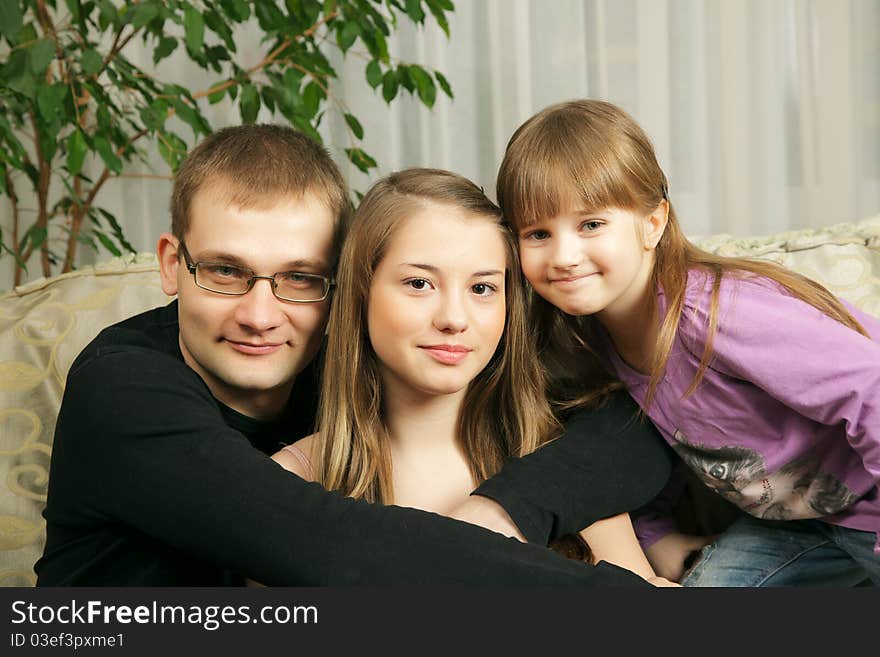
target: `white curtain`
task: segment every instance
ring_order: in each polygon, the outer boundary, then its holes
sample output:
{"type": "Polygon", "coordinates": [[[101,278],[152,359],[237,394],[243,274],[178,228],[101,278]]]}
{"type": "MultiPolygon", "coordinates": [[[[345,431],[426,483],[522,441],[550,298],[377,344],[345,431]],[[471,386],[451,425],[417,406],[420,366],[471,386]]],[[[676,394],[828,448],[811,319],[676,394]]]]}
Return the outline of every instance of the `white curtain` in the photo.
{"type": "MultiPolygon", "coordinates": [[[[365,148],[380,164],[369,177],[347,164],[341,150],[350,145],[340,117],[332,115],[323,128],[328,145],[354,188],[363,192],[378,176],[406,166],[435,166],[454,170],[473,179],[494,198],[494,178],[508,137],[521,122],[548,104],[581,96],[611,100],[633,114],[653,139],[660,160],[670,180],[670,196],[689,235],[757,235],[857,220],[880,212],[880,0],[457,0],[449,39],[432,23],[422,30],[405,23],[389,43],[392,57],[440,69],[451,81],[456,98],[452,102],[440,93],[431,111],[406,96],[389,106],[364,82],[364,62],[355,52],[337,66],[342,78],[333,90],[337,100],[360,118],[366,132],[365,148]]],[[[152,252],[157,235],[168,227],[169,181],[155,178],[119,178],[106,186],[103,201],[119,217],[133,246],[152,252]]],[[[221,102],[207,111],[217,127],[238,123],[238,113],[221,102]]],[[[169,62],[189,86],[200,89],[209,81],[181,61],[169,62]]],[[[11,286],[11,258],[0,259],[3,290],[11,286]]],[[[256,63],[262,51],[255,39],[250,49],[256,63]]],[[[163,173],[158,160],[154,171],[142,168],[134,174],[163,173]]],[[[96,256],[84,250],[80,261],[91,262],[96,256]]]]}

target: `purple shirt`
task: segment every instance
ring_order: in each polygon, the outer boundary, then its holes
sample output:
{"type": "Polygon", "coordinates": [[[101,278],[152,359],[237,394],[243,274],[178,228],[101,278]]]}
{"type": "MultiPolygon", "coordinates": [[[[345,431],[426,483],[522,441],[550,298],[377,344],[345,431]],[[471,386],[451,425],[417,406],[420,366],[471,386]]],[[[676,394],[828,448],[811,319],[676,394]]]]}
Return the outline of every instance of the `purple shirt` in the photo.
{"type": "MultiPolygon", "coordinates": [[[[777,283],[762,277],[725,275],[721,283],[712,360],[696,392],[682,399],[697,371],[705,345],[711,294],[711,277],[695,269],[689,273],[682,316],[664,375],[647,415],[686,464],[711,488],[753,516],[771,519],[819,518],[832,524],[878,533],[875,554],[880,551],[880,320],[844,304],[872,338],[867,338],[786,293],[777,283]]],[[[607,362],[643,410],[649,378],[626,365],[608,340],[604,347],[607,362]]],[[[634,522],[644,548],[674,529],[674,521],[656,505],[649,506],[634,522]]],[[[661,292],[658,297],[661,313],[665,312],[665,298],[661,292]]]]}

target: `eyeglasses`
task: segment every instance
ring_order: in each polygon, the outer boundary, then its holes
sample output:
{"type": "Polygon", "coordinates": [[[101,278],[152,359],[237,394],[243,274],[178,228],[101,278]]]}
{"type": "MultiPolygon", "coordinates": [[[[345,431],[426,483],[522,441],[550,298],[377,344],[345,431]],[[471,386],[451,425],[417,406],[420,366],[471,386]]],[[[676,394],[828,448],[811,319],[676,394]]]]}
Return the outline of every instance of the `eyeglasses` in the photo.
{"type": "Polygon", "coordinates": [[[213,292],[226,295],[244,295],[251,290],[258,279],[270,280],[273,295],[281,301],[299,303],[311,303],[325,300],[331,288],[335,285],[335,281],[325,276],[295,271],[278,272],[270,276],[259,276],[251,269],[222,262],[193,262],[182,240],[180,246],[188,271],[193,275],[196,285],[201,288],[213,292]]]}

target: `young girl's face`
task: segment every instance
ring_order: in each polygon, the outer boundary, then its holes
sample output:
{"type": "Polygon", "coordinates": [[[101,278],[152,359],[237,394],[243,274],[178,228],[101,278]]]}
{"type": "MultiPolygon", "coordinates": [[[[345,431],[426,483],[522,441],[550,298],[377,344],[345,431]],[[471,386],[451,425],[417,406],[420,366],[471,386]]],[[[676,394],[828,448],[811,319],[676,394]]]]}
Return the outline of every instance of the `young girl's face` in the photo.
{"type": "Polygon", "coordinates": [[[650,220],[628,210],[612,208],[591,212],[582,211],[574,207],[552,218],[523,228],[519,233],[520,254],[522,270],[538,294],[568,315],[622,316],[639,304],[650,279],[652,261],[650,243],[650,220]]]}
{"type": "Polygon", "coordinates": [[[396,389],[440,395],[461,392],[485,367],[494,353],[504,330],[506,313],[505,292],[506,250],[498,226],[488,219],[467,214],[450,205],[429,204],[399,224],[384,256],[374,272],[368,299],[367,320],[370,341],[377,357],[384,386],[392,396],[396,389]]]}

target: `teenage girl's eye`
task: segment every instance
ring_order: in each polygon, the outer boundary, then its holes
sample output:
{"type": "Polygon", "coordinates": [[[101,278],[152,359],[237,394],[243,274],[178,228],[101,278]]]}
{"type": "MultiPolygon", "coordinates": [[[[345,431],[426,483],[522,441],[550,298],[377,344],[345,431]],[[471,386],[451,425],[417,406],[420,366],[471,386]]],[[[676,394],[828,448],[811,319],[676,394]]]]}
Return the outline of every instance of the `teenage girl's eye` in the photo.
{"type": "Polygon", "coordinates": [[[580,225],[582,229],[588,232],[592,232],[598,230],[601,226],[603,222],[596,220],[587,220],[580,225]]]}
{"type": "Polygon", "coordinates": [[[432,287],[429,281],[425,279],[421,278],[415,278],[404,281],[404,283],[413,289],[420,291],[428,289],[432,287]]]}
{"type": "Polygon", "coordinates": [[[548,231],[540,229],[535,229],[537,230],[529,231],[522,235],[522,239],[527,240],[539,241],[546,240],[550,235],[548,231]]]}
{"type": "Polygon", "coordinates": [[[479,296],[489,296],[497,292],[497,288],[493,285],[488,283],[477,283],[472,286],[471,289],[473,293],[479,296]]]}

